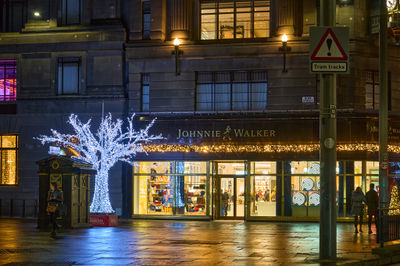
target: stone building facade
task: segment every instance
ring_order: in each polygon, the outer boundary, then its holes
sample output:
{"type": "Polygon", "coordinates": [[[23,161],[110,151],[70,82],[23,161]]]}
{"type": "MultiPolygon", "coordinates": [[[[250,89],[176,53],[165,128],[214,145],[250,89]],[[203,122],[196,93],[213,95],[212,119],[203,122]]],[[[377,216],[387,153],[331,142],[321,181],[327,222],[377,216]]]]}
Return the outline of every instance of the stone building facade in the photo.
{"type": "MultiPolygon", "coordinates": [[[[209,168],[218,167],[214,161],[240,160],[250,167],[252,161],[273,161],[283,169],[293,161],[318,161],[318,149],[282,152],[250,151],[248,145],[310,145],[318,142],[319,77],[309,71],[309,26],[317,26],[319,5],[317,0],[212,0],[68,0],[48,1],[0,0],[3,10],[0,16],[0,67],[7,64],[15,65],[16,97],[0,102],[0,135],[15,134],[18,138],[16,170],[16,184],[0,185],[3,214],[9,213],[11,207],[16,215],[21,214],[21,201],[38,199],[38,181],[36,161],[47,156],[47,149],[32,138],[49,132],[50,128],[69,131],[65,121],[70,113],[76,113],[84,119],[91,117],[98,122],[101,115],[102,105],[117,118],[137,112],[138,124],[157,116],[160,122],[154,127],[168,139],[145,155],[138,155],[138,161],[174,161],[175,168],[181,161],[205,161],[209,168]],[[287,34],[289,50],[286,59],[287,72],[282,72],[281,36],[287,34]],[[228,125],[233,131],[243,129],[241,138],[236,141],[222,137],[228,125]],[[225,144],[244,146],[241,152],[221,152],[225,144]],[[188,146],[214,148],[207,156],[188,146]],[[207,139],[204,134],[218,131],[222,138],[207,139]],[[181,42],[177,56],[174,44],[176,38],[181,42]],[[270,130],[278,131],[279,139],[270,137],[270,130]],[[295,136],[298,129],[300,137],[295,136]]],[[[350,75],[337,75],[338,143],[345,145],[361,144],[372,145],[376,142],[377,111],[379,106],[378,51],[378,39],[374,1],[352,0],[337,0],[337,25],[350,27],[350,75]]],[[[111,190],[113,206],[127,217],[136,216],[135,179],[132,175],[132,167],[119,164],[112,169],[111,190]]],[[[389,63],[391,145],[396,145],[399,140],[397,126],[400,107],[399,47],[395,30],[389,40],[389,63]]],[[[368,162],[376,161],[376,150],[352,150],[350,146],[338,151],[338,160],[352,170],[351,162],[362,162],[361,172],[366,171],[368,162]]],[[[219,194],[220,179],[214,177],[218,171],[209,170],[207,175],[210,180],[207,190],[207,217],[221,218],[219,194]]],[[[283,178],[277,177],[276,200],[282,199],[275,216],[288,216],[290,201],[284,194],[293,194],[283,178]]],[[[246,201],[252,201],[251,180],[245,179],[246,201]]],[[[390,11],[392,29],[396,29],[397,7],[390,11]]],[[[175,198],[171,211],[166,207],[168,215],[180,213],[175,198]]],[[[343,205],[351,189],[341,189],[343,205]]],[[[247,205],[245,217],[250,217],[253,209],[247,205]]],[[[343,181],[351,187],[354,181],[343,181]]],[[[153,205],[148,198],[146,208],[153,205]]],[[[371,182],[364,177],[361,182],[371,182]]],[[[395,151],[391,156],[398,158],[395,151]]]]}

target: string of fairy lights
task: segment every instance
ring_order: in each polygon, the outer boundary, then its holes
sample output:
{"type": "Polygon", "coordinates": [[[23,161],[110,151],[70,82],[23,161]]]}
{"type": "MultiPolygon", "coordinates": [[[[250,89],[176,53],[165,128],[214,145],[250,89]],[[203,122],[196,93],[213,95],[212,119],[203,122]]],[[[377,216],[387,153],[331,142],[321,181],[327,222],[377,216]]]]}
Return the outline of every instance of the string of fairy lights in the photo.
{"type": "MultiPolygon", "coordinates": [[[[144,144],[141,152],[154,153],[176,152],[187,153],[193,152],[198,153],[243,153],[241,152],[250,153],[294,153],[307,153],[318,152],[320,148],[319,144],[261,144],[236,145],[230,144],[206,145],[195,145],[173,144],[144,144]]],[[[367,152],[374,153],[379,151],[379,144],[337,144],[337,152],[367,152]]],[[[388,145],[388,151],[392,153],[400,153],[400,145],[388,145]]]]}

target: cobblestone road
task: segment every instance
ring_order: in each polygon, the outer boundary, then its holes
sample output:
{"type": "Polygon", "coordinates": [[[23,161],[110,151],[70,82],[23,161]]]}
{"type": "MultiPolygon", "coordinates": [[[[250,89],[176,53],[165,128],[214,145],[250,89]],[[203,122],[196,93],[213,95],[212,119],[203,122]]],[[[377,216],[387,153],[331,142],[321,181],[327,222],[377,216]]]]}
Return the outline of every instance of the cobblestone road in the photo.
{"type": "MultiPolygon", "coordinates": [[[[155,221],[131,220],[123,221],[118,228],[97,228],[74,230],[61,232],[57,239],[50,238],[48,232],[38,231],[34,220],[0,219],[0,265],[155,265],[272,265],[319,264],[312,260],[318,257],[318,248],[319,244],[318,235],[319,225],[315,223],[286,223],[234,222],[174,221],[155,221]]],[[[349,263],[362,259],[372,259],[376,255],[371,255],[371,248],[376,247],[376,234],[368,235],[366,225],[364,233],[354,236],[352,224],[338,224],[338,257],[342,259],[336,263],[349,263]]]]}

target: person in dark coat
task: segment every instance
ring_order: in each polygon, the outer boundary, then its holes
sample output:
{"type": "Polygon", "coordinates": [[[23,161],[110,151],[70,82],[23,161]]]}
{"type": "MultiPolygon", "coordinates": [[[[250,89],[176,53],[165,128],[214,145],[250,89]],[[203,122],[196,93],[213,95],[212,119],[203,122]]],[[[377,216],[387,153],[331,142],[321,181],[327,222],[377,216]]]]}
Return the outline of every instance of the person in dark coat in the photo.
{"type": "Polygon", "coordinates": [[[358,222],[358,217],[360,217],[359,222],[359,231],[362,232],[363,214],[363,207],[364,209],[363,203],[366,203],[366,200],[361,188],[362,187],[357,187],[355,191],[352,192],[351,199],[351,212],[354,216],[355,218],[354,222],[355,230],[356,235],[358,232],[357,228],[358,222]]]}
{"type": "Polygon", "coordinates": [[[223,216],[227,216],[228,215],[229,203],[229,195],[227,191],[226,191],[224,192],[223,192],[221,196],[221,200],[223,211],[223,216]]]}
{"type": "Polygon", "coordinates": [[[377,227],[378,213],[378,207],[379,201],[378,194],[374,189],[374,185],[372,182],[370,185],[370,189],[366,194],[366,198],[368,209],[368,220],[369,234],[372,234],[371,225],[372,221],[372,217],[374,217],[375,225],[376,228],[379,228],[377,227]]]}
{"type": "Polygon", "coordinates": [[[50,219],[52,226],[51,236],[56,236],[56,230],[58,230],[57,219],[59,215],[60,209],[60,207],[63,202],[63,193],[56,182],[51,182],[50,186],[50,190],[48,192],[47,203],[48,201],[48,211],[52,208],[49,206],[53,206],[54,211],[49,211],[50,219]]]}

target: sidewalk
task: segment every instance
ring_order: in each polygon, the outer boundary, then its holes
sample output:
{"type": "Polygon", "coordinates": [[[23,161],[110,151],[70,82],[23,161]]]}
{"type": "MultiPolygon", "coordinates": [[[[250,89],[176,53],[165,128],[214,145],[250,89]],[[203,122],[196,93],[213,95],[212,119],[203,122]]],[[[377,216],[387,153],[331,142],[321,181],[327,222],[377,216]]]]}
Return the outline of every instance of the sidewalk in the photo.
{"type": "MultiPolygon", "coordinates": [[[[159,221],[125,220],[116,228],[98,228],[74,230],[60,233],[57,239],[50,238],[49,233],[36,230],[35,220],[0,219],[0,265],[159,265],[267,265],[320,264],[314,259],[318,258],[319,236],[319,225],[315,223],[235,222],[175,221],[159,221]]],[[[364,260],[371,260],[379,257],[371,254],[371,248],[377,247],[375,234],[368,235],[366,224],[363,233],[354,236],[352,224],[338,224],[338,255],[339,259],[336,264],[351,264],[364,260]]]]}

